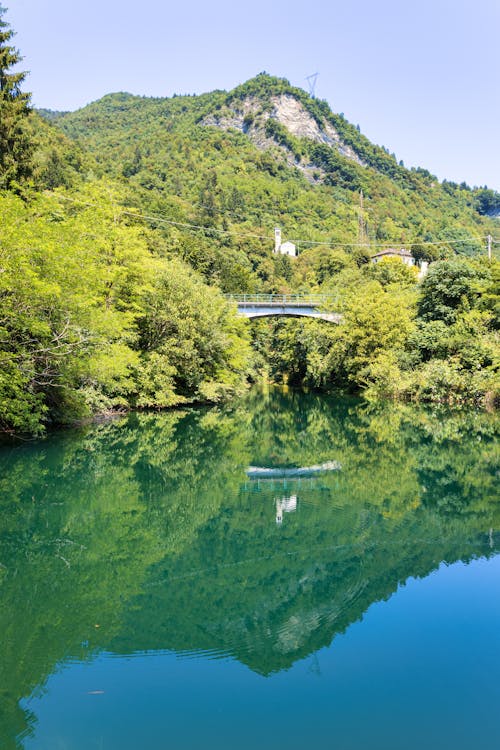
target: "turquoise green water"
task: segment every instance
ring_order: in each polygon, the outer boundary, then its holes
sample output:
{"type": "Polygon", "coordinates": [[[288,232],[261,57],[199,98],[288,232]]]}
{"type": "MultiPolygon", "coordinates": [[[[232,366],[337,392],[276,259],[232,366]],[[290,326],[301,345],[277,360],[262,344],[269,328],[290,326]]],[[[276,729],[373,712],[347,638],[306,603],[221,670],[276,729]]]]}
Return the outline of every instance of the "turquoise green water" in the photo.
{"type": "Polygon", "coordinates": [[[55,434],[43,441],[0,447],[0,748],[34,750],[130,750],[138,748],[313,748],[397,750],[500,747],[500,529],[498,421],[493,415],[470,413],[447,415],[399,405],[376,409],[360,402],[274,391],[266,395],[255,393],[228,410],[207,409],[131,416],[118,421],[55,434]]]}

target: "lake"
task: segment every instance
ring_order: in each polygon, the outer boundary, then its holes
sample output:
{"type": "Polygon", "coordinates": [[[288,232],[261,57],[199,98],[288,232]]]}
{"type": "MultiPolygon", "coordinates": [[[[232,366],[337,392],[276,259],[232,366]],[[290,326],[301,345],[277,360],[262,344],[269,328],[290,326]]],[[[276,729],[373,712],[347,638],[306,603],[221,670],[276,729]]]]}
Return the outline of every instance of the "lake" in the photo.
{"type": "Polygon", "coordinates": [[[0,747],[10,750],[106,750],[226,748],[372,750],[468,749],[500,746],[500,526],[498,417],[487,413],[428,410],[408,405],[373,406],[356,399],[341,399],[276,389],[253,393],[228,407],[128,415],[108,422],[54,433],[45,439],[0,447],[1,518],[0,523],[0,747]]]}

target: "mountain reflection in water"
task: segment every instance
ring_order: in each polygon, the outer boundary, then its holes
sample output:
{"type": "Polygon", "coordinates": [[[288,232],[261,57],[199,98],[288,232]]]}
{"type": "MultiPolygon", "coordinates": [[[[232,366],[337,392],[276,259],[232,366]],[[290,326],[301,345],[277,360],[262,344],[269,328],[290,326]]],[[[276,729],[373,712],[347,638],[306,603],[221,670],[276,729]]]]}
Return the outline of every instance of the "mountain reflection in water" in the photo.
{"type": "Polygon", "coordinates": [[[361,617],[372,603],[389,598],[409,577],[425,577],[442,563],[491,556],[499,551],[500,506],[495,495],[498,478],[497,418],[484,413],[437,414],[407,406],[370,407],[357,401],[274,391],[254,394],[231,408],[132,415],[121,420],[49,436],[45,441],[5,447],[0,450],[1,519],[0,524],[0,563],[2,656],[0,668],[0,745],[13,749],[37,722],[19,702],[40,690],[57,667],[72,660],[92,660],[101,650],[122,655],[168,650],[187,655],[231,656],[261,675],[271,675],[327,645],[361,617]],[[271,472],[255,476],[255,468],[271,472]]]}

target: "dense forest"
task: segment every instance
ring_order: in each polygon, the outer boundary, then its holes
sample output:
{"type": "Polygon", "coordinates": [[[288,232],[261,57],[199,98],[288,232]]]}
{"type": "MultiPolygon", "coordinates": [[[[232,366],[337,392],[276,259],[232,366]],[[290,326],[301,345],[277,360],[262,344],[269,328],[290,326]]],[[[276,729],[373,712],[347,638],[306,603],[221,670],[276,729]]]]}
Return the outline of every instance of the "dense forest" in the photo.
{"type": "Polygon", "coordinates": [[[161,408],[184,403],[220,401],[241,392],[248,383],[264,377],[320,389],[363,390],[368,396],[454,403],[494,404],[498,398],[499,304],[498,218],[500,195],[493,190],[440,181],[425,169],[408,169],[383,147],[375,146],[341,115],[287,82],[262,73],[230,92],[150,99],[123,93],[112,94],[74,113],[33,111],[4,9],[0,11],[0,431],[40,434],[48,426],[119,409],[161,408]],[[292,292],[327,292],[343,317],[341,326],[301,320],[244,322],[223,295],[232,292],[292,292]],[[420,283],[414,270],[393,259],[374,265],[369,258],[382,247],[410,248],[416,260],[431,262],[427,276],[420,283]],[[290,258],[272,253],[274,226],[298,245],[299,257],[290,258]],[[486,236],[493,235],[493,258],[486,256],[486,236]]]}

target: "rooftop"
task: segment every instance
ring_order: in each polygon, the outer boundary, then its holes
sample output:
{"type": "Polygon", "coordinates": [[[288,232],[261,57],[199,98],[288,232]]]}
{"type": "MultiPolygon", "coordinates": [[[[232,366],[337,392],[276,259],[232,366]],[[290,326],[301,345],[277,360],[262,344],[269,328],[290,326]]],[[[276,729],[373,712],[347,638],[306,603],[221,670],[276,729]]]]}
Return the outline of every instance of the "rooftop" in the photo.
{"type": "Polygon", "coordinates": [[[390,257],[395,255],[401,257],[413,257],[410,251],[404,248],[399,249],[393,248],[388,248],[379,252],[372,256],[373,258],[385,256],[389,255],[390,257]]]}

